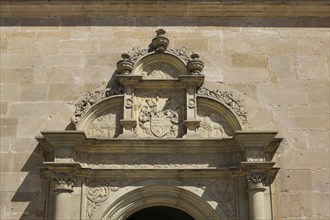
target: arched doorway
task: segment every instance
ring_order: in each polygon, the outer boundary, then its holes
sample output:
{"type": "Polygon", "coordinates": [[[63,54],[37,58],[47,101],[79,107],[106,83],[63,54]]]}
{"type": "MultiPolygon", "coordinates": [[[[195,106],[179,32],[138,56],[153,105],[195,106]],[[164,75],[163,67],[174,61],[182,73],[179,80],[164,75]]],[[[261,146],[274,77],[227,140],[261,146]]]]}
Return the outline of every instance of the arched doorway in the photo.
{"type": "Polygon", "coordinates": [[[193,220],[195,219],[186,213],[178,209],[170,207],[164,206],[152,206],[154,207],[149,207],[138,211],[126,219],[129,220],[156,220],[154,219],[161,220],[193,220]]]}

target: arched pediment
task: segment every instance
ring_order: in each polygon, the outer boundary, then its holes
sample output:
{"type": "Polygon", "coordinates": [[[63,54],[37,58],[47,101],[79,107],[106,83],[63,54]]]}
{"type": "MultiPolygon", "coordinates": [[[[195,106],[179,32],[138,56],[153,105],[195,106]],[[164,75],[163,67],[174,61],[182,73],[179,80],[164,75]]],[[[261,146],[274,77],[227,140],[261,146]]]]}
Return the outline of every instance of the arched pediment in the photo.
{"type": "Polygon", "coordinates": [[[76,105],[77,109],[75,116],[76,129],[84,131],[88,137],[101,138],[178,138],[221,138],[232,137],[236,131],[242,130],[246,117],[245,112],[240,100],[236,100],[232,93],[225,91],[213,91],[203,87],[204,77],[201,73],[204,65],[197,54],[193,53],[189,58],[186,53],[181,50],[167,50],[169,40],[164,36],[165,31],[159,29],[148,50],[133,49],[133,53],[124,53],[121,60],[117,63],[117,70],[115,76],[119,83],[115,89],[107,89],[90,92],[76,105]]]}
{"type": "Polygon", "coordinates": [[[167,80],[172,79],[178,79],[180,75],[188,75],[187,67],[183,60],[169,52],[165,52],[163,53],[152,53],[145,56],[140,59],[136,62],[132,71],[132,75],[140,75],[144,79],[148,79],[152,80],[157,79],[163,79],[167,80]]]}

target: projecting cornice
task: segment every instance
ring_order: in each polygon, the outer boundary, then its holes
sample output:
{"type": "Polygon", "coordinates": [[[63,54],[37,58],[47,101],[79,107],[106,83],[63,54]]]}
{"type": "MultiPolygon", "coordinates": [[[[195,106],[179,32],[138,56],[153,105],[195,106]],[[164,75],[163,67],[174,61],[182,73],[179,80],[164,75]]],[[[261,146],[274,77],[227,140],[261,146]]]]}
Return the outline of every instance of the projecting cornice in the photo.
{"type": "Polygon", "coordinates": [[[63,17],[80,16],[88,17],[93,16],[101,17],[108,16],[122,16],[145,17],[159,16],[176,17],[234,17],[236,16],[243,17],[247,16],[252,17],[329,17],[330,8],[329,1],[323,0],[262,0],[258,1],[252,0],[184,0],[162,1],[141,1],[125,0],[121,1],[109,0],[97,1],[85,0],[66,0],[68,1],[58,0],[49,1],[43,0],[6,0],[1,0],[1,17],[30,17],[59,16],[63,17]]]}

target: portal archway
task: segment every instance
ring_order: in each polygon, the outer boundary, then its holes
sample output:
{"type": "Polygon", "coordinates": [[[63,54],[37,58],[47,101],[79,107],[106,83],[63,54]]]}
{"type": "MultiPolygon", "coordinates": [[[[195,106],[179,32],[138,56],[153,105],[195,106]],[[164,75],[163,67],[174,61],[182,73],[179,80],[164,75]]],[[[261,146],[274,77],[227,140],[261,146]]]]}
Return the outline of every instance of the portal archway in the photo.
{"type": "Polygon", "coordinates": [[[94,219],[113,220],[125,220],[136,213],[147,208],[158,206],[167,207],[180,210],[193,218],[197,220],[207,219],[218,220],[225,220],[227,218],[221,209],[215,209],[205,200],[199,196],[185,189],[173,186],[146,186],[127,192],[122,195],[115,201],[110,204],[106,203],[99,210],[94,219]],[[106,210],[102,209],[106,207],[106,210]]]}

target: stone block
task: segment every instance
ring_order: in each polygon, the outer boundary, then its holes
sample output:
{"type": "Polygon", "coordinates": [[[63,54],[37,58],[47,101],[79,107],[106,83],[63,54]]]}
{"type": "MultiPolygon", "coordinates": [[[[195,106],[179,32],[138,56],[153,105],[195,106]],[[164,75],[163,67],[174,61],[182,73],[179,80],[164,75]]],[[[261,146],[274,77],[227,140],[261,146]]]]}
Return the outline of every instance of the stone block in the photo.
{"type": "MultiPolygon", "coordinates": [[[[112,56],[115,54],[111,53],[104,53],[102,54],[88,54],[84,56],[84,63],[86,67],[97,66],[101,66],[103,67],[110,66],[110,64],[114,64],[116,63],[112,63],[115,58],[119,59],[116,61],[118,61],[123,58],[119,57],[116,57],[112,56]]],[[[111,66],[114,67],[115,67],[115,65],[111,66]]]]}
{"type": "Polygon", "coordinates": [[[17,132],[17,128],[18,120],[15,118],[0,118],[1,132],[1,138],[7,137],[16,136],[17,132]]]}
{"type": "Polygon", "coordinates": [[[285,130],[289,130],[291,128],[290,115],[289,107],[283,106],[273,106],[271,110],[272,112],[273,117],[273,121],[277,123],[279,125],[276,127],[279,127],[285,130]]]}
{"type": "Polygon", "coordinates": [[[0,110],[1,116],[1,117],[5,117],[7,115],[8,109],[8,102],[0,102],[0,106],[1,112],[0,110]]]}
{"type": "Polygon", "coordinates": [[[60,113],[61,112],[68,109],[71,110],[71,108],[67,103],[63,102],[58,102],[54,103],[50,102],[17,102],[19,103],[14,103],[10,104],[8,114],[13,117],[21,118],[30,117],[50,117],[60,113]]]}
{"type": "Polygon", "coordinates": [[[304,213],[303,214],[309,219],[328,219],[330,218],[329,209],[329,192],[324,193],[308,192],[307,192],[302,194],[302,205],[304,213]]]}
{"type": "Polygon", "coordinates": [[[295,129],[310,129],[314,130],[329,129],[329,117],[327,116],[322,116],[318,117],[312,116],[305,116],[301,117],[291,117],[292,127],[295,129]]]}
{"type": "Polygon", "coordinates": [[[48,84],[44,83],[23,83],[25,84],[21,84],[21,89],[20,100],[23,101],[43,101],[47,100],[48,86],[48,84]]]}
{"type": "Polygon", "coordinates": [[[0,177],[1,177],[0,180],[1,191],[4,192],[16,192],[19,188],[23,179],[22,180],[21,174],[17,173],[7,173],[1,172],[0,177]]]}
{"type": "Polygon", "coordinates": [[[281,80],[284,79],[296,79],[297,75],[297,73],[294,56],[287,56],[277,55],[273,55],[269,57],[269,68],[271,75],[272,78],[277,77],[275,78],[281,80]]]}
{"type": "Polygon", "coordinates": [[[1,137],[0,140],[0,152],[3,153],[9,153],[10,149],[10,137],[1,137]]]}
{"type": "Polygon", "coordinates": [[[313,50],[313,54],[318,54],[329,55],[330,42],[329,37],[325,38],[322,38],[312,39],[313,50]]]}
{"type": "Polygon", "coordinates": [[[329,182],[329,168],[327,169],[318,169],[313,171],[313,176],[312,174],[313,179],[313,183],[314,189],[316,192],[325,193],[329,192],[330,187],[329,182]]]}
{"type": "Polygon", "coordinates": [[[75,75],[79,73],[81,70],[81,68],[79,67],[45,67],[40,71],[36,73],[36,77],[35,81],[37,82],[48,83],[59,83],[63,82],[68,83],[75,81],[74,80],[75,75]]]}
{"type": "Polygon", "coordinates": [[[329,33],[326,29],[318,28],[313,28],[312,32],[311,29],[307,27],[303,27],[305,28],[284,28],[279,30],[279,35],[280,33],[281,38],[296,39],[316,38],[323,38],[328,37],[329,39],[329,33]]]}
{"type": "Polygon", "coordinates": [[[312,40],[310,39],[283,39],[267,38],[263,38],[257,37],[259,38],[252,38],[248,40],[249,43],[251,48],[253,48],[252,54],[273,55],[286,55],[307,54],[311,54],[313,50],[312,47],[312,40]]]}
{"type": "Polygon", "coordinates": [[[326,116],[327,114],[326,108],[324,105],[318,104],[311,104],[309,105],[305,105],[291,106],[290,111],[290,116],[293,117],[305,117],[311,115],[314,117],[317,116],[326,116]]]}
{"type": "Polygon", "coordinates": [[[69,66],[76,67],[81,67],[83,63],[83,60],[81,55],[77,54],[65,54],[67,55],[59,54],[50,54],[45,57],[44,65],[48,67],[65,67],[69,66]]]}
{"type": "Polygon", "coordinates": [[[247,83],[245,84],[230,84],[230,88],[231,87],[237,90],[238,91],[242,92],[243,94],[253,99],[254,100],[256,100],[257,94],[257,92],[256,85],[252,83],[247,83]]]}
{"type": "Polygon", "coordinates": [[[35,76],[34,69],[30,68],[1,68],[1,83],[30,83],[34,81],[35,76]]]}
{"type": "Polygon", "coordinates": [[[205,81],[222,82],[223,82],[223,76],[221,68],[209,67],[207,67],[203,69],[203,73],[205,76],[205,81]]]}
{"type": "Polygon", "coordinates": [[[239,39],[233,38],[235,39],[229,38],[227,38],[227,35],[225,31],[224,35],[223,46],[224,44],[223,50],[224,54],[233,54],[237,53],[248,54],[252,54],[253,49],[250,44],[249,41],[239,39]]]}
{"type": "Polygon", "coordinates": [[[0,87],[0,100],[3,102],[8,101],[12,102],[17,101],[19,101],[21,87],[20,84],[16,83],[8,83],[2,84],[1,82],[0,87]]]}
{"type": "Polygon", "coordinates": [[[52,83],[54,84],[50,84],[48,96],[48,100],[51,101],[71,101],[80,98],[82,93],[88,91],[95,89],[99,85],[91,83],[76,83],[78,84],[70,83],[52,83]]]}
{"type": "Polygon", "coordinates": [[[286,105],[286,106],[294,104],[305,104],[308,102],[305,82],[303,81],[286,80],[282,80],[275,84],[269,83],[258,84],[257,88],[259,101],[262,103],[272,105],[286,105]]]}
{"type": "Polygon", "coordinates": [[[63,54],[67,54],[67,53],[71,54],[76,53],[95,53],[99,52],[99,45],[97,40],[93,39],[75,39],[69,38],[71,39],[64,39],[60,41],[59,41],[58,45],[59,49],[59,53],[63,54]]]}
{"type": "Polygon", "coordinates": [[[30,138],[13,138],[10,142],[10,148],[12,153],[18,153],[29,154],[33,152],[37,152],[38,150],[36,149],[38,144],[36,139],[32,137],[30,138]]]}
{"type": "MultiPolygon", "coordinates": [[[[285,142],[291,147],[289,148],[300,149],[308,149],[309,147],[308,139],[307,136],[306,131],[301,131],[291,130],[291,129],[284,132],[283,137],[285,138],[285,142]]],[[[290,120],[289,121],[290,123],[290,120]]]]}
{"type": "Polygon", "coordinates": [[[300,193],[277,193],[274,203],[274,219],[298,219],[303,215],[302,210],[302,194],[300,193]]]}
{"type": "Polygon", "coordinates": [[[75,82],[78,83],[88,83],[103,84],[107,82],[109,82],[116,70],[116,68],[111,68],[110,65],[88,66],[75,74],[75,82]]]}
{"type": "Polygon", "coordinates": [[[304,169],[291,169],[293,170],[287,169],[281,169],[277,177],[278,179],[276,183],[276,191],[282,192],[286,192],[290,193],[294,192],[295,193],[300,192],[311,191],[315,188],[313,186],[312,171],[308,169],[302,170],[304,169]]]}
{"type": "Polygon", "coordinates": [[[298,79],[309,79],[307,80],[314,79],[329,79],[329,64],[326,55],[305,55],[301,56],[297,56],[297,67],[298,79]]]}
{"type": "Polygon", "coordinates": [[[1,66],[4,68],[8,67],[9,68],[32,68],[36,66],[40,66],[42,65],[44,60],[44,56],[43,55],[35,54],[14,54],[2,53],[1,56],[1,66]]]}
{"type": "Polygon", "coordinates": [[[307,131],[308,143],[310,148],[314,149],[318,149],[329,150],[330,142],[330,135],[329,130],[324,130],[326,131],[307,131]]]}
{"type": "Polygon", "coordinates": [[[315,169],[328,168],[329,166],[329,152],[325,152],[324,150],[317,150],[305,149],[297,150],[299,149],[295,150],[291,150],[284,153],[286,154],[279,155],[277,159],[277,164],[284,169],[315,169]]]}
{"type": "Polygon", "coordinates": [[[226,83],[256,83],[269,82],[269,73],[267,68],[257,68],[253,67],[249,68],[229,67],[225,66],[223,69],[224,81],[226,83]]]}
{"type": "Polygon", "coordinates": [[[311,103],[324,103],[327,105],[329,105],[330,100],[330,96],[329,89],[330,81],[328,80],[309,80],[308,82],[307,80],[307,85],[308,101],[311,103]]]}
{"type": "Polygon", "coordinates": [[[267,68],[268,64],[267,56],[263,55],[259,55],[241,54],[233,54],[231,57],[232,61],[232,65],[235,67],[243,67],[247,68],[251,67],[260,68],[267,68]]]}
{"type": "Polygon", "coordinates": [[[18,123],[17,136],[21,138],[30,138],[39,135],[41,130],[46,130],[46,125],[48,118],[46,117],[32,117],[28,118],[24,118],[20,120],[19,121],[18,123]]]}

